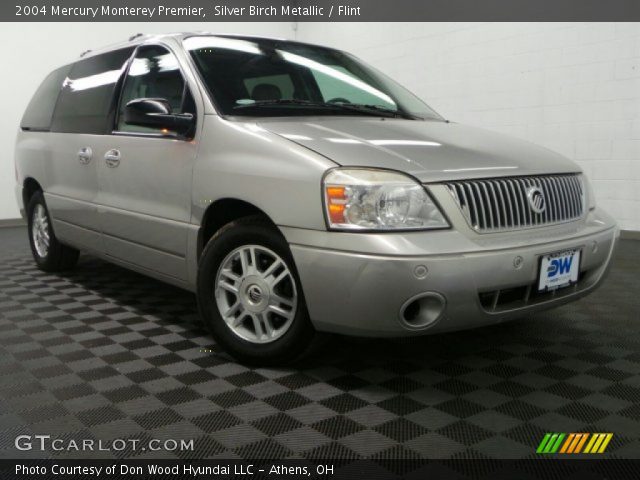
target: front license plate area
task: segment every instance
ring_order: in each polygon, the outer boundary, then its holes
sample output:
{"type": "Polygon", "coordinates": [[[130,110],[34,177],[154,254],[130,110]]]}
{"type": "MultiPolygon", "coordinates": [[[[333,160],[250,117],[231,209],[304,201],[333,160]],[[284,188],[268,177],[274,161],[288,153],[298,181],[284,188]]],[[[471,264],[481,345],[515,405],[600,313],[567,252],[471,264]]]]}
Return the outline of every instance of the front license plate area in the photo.
{"type": "Polygon", "coordinates": [[[581,251],[578,248],[544,255],[541,258],[538,285],[538,291],[541,292],[553,290],[571,285],[578,281],[581,251]]]}

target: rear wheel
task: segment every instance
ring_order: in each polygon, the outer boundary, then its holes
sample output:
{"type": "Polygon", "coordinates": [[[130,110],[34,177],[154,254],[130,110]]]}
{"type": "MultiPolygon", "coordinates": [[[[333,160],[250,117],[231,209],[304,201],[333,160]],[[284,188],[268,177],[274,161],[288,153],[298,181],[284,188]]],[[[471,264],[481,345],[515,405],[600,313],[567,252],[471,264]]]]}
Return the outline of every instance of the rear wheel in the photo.
{"type": "Polygon", "coordinates": [[[314,334],[308,315],[297,273],[287,243],[273,226],[261,217],[251,216],[229,223],[213,236],[201,256],[198,277],[198,303],[202,316],[218,342],[230,353],[241,361],[265,365],[287,363],[300,356],[310,343],[314,334]]]}
{"type": "Polygon", "coordinates": [[[31,197],[27,207],[29,239],[32,253],[38,267],[42,270],[48,272],[52,272],[66,270],[72,268],[77,262],[79,255],[79,251],[75,249],[62,244],[58,241],[53,230],[50,218],[42,192],[36,192],[31,197]]]}

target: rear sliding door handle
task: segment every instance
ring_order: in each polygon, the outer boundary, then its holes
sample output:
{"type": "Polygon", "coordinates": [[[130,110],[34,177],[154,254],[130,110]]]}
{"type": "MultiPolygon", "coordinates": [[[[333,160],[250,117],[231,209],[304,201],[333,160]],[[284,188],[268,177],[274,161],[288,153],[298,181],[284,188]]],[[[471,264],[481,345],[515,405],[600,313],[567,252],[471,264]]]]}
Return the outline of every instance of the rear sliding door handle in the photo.
{"type": "Polygon", "coordinates": [[[113,168],[117,167],[119,165],[121,156],[119,150],[115,149],[110,149],[105,155],[105,162],[108,167],[113,168]]]}
{"type": "Polygon", "coordinates": [[[92,149],[89,147],[83,147],[78,151],[77,155],[79,163],[83,165],[86,165],[90,163],[92,156],[92,149]]]}

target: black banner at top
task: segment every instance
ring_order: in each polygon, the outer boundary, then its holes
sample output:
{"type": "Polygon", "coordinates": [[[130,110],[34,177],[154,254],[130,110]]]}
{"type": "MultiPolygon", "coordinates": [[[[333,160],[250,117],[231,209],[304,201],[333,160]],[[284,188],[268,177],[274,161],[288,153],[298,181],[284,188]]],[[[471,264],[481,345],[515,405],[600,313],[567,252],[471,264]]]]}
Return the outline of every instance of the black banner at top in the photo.
{"type": "Polygon", "coordinates": [[[314,21],[338,22],[351,21],[365,22],[412,21],[418,22],[441,21],[640,21],[640,0],[634,0],[185,0],[16,0],[0,2],[0,22],[160,22],[179,21],[183,22],[314,21]]]}

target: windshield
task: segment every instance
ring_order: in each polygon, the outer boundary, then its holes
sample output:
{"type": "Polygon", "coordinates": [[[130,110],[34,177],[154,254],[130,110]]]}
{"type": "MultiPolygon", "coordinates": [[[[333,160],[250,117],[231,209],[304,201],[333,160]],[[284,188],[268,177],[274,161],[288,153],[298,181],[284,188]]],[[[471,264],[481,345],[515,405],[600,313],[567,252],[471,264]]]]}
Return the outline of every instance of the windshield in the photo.
{"type": "Polygon", "coordinates": [[[273,116],[312,115],[369,115],[386,116],[395,115],[407,118],[423,118],[443,120],[438,114],[413,94],[384,75],[347,53],[331,49],[292,42],[267,39],[249,39],[219,36],[198,36],[185,39],[184,44],[191,56],[218,109],[226,115],[273,116]]]}

